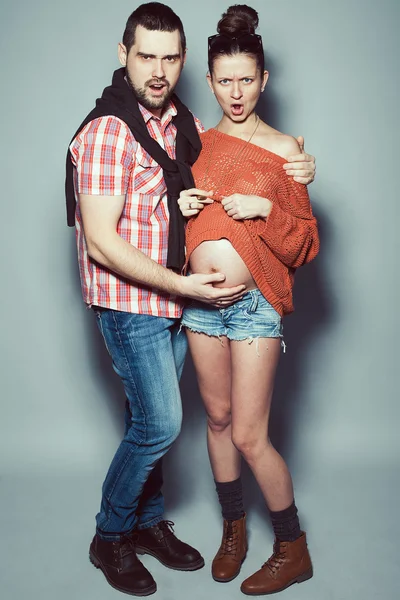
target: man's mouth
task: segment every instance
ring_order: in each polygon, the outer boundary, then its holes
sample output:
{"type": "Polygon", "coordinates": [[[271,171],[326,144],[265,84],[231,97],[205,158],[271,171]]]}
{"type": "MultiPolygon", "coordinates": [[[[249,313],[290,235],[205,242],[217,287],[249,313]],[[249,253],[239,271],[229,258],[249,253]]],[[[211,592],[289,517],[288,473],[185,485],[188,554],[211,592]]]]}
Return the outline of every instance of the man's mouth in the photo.
{"type": "Polygon", "coordinates": [[[148,85],[149,88],[154,95],[161,95],[168,87],[166,83],[155,82],[148,85]]]}

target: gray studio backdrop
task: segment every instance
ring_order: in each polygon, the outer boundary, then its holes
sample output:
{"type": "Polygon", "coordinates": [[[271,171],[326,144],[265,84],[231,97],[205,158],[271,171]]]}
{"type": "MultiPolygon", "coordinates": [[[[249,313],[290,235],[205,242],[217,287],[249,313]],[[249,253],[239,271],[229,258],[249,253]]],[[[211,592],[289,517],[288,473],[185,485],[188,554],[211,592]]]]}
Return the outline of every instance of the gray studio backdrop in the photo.
{"type": "MultiPolygon", "coordinates": [[[[399,527],[395,508],[398,495],[399,438],[397,241],[398,205],[399,1],[255,0],[251,3],[259,12],[270,79],[258,110],[264,119],[287,133],[305,136],[307,150],[317,156],[317,178],[309,189],[321,234],[321,254],[315,262],[299,271],[296,282],[296,313],[285,321],[286,354],[282,356],[275,394],[272,437],[292,467],[298,505],[317,567],[315,580],[284,592],[286,598],[396,598],[394,583],[398,560],[393,553],[399,527]]],[[[81,301],[73,231],[67,228],[63,194],[65,154],[69,139],[118,66],[116,50],[127,17],[138,4],[134,2],[18,0],[0,5],[2,228],[1,241],[1,313],[0,528],[3,540],[1,562],[7,599],[23,599],[28,590],[49,598],[63,587],[66,598],[118,598],[88,563],[85,552],[93,530],[102,479],[121,436],[123,396],[91,314],[81,301]],[[18,551],[30,564],[26,578],[20,578],[12,555],[18,551]],[[52,553],[54,535],[62,547],[62,562],[52,553]],[[45,577],[42,570],[45,557],[52,562],[45,577]]],[[[182,434],[165,463],[168,514],[178,522],[178,533],[200,546],[209,564],[218,543],[220,523],[205,446],[205,419],[189,358],[182,382],[185,421],[182,434]]],[[[205,83],[207,40],[228,3],[221,0],[195,2],[172,0],[168,3],[182,17],[188,40],[188,58],[178,92],[208,128],[219,120],[219,110],[205,83]]],[[[157,566],[160,598],[239,598],[238,581],[223,587],[211,582],[207,569],[182,579],[157,566]]],[[[267,558],[272,539],[259,491],[245,469],[245,489],[253,545],[242,574],[247,576],[267,558]]]]}

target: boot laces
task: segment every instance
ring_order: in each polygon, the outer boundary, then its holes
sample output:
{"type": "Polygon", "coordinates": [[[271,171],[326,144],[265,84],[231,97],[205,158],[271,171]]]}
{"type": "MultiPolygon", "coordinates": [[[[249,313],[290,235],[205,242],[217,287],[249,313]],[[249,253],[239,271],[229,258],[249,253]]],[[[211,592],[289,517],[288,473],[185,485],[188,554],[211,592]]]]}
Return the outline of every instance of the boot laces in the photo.
{"type": "Polygon", "coordinates": [[[223,554],[236,554],[238,547],[237,526],[233,526],[233,523],[230,521],[228,521],[224,537],[223,538],[222,550],[223,554]]]}
{"type": "Polygon", "coordinates": [[[280,568],[283,565],[286,554],[285,550],[282,551],[280,545],[279,541],[274,543],[274,547],[272,556],[262,565],[262,568],[268,568],[274,575],[280,568]]]}
{"type": "Polygon", "coordinates": [[[159,522],[158,525],[165,537],[174,533],[174,531],[173,527],[175,524],[174,522],[167,520],[166,520],[159,522]]]}
{"type": "Polygon", "coordinates": [[[115,543],[113,552],[114,558],[114,562],[119,573],[123,570],[123,559],[128,556],[132,554],[136,556],[135,552],[135,548],[134,541],[130,536],[125,535],[121,537],[120,541],[115,543]]]}
{"type": "Polygon", "coordinates": [[[122,558],[130,554],[135,552],[135,542],[132,536],[131,536],[125,535],[127,536],[122,536],[120,542],[118,550],[119,550],[119,556],[122,558]]]}

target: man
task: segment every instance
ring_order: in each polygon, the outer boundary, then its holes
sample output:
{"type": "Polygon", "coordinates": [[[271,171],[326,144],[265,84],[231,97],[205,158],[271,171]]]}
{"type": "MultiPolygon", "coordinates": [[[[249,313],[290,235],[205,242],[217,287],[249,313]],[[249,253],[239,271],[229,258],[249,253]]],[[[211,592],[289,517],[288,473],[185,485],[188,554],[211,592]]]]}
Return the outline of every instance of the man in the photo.
{"type": "MultiPolygon", "coordinates": [[[[192,165],[200,150],[198,134],[203,128],[173,94],[186,59],[186,42],[182,24],[178,16],[167,6],[154,2],[138,6],[129,18],[117,53],[123,68],[114,73],[112,86],[105,89],[96,107],[83,123],[71,144],[67,164],[67,198],[71,195],[72,174],[75,182],[76,210],[69,197],[69,225],[76,224],[78,252],[83,296],[86,303],[92,307],[116,372],[122,379],[127,399],[125,435],[115,455],[103,485],[101,508],[96,518],[97,528],[90,549],[90,559],[104,574],[111,586],[133,595],[147,595],[156,592],[156,582],[135,553],[150,553],[168,567],[181,570],[193,570],[203,567],[204,561],[199,552],[176,537],[169,522],[164,520],[161,460],[179,434],[182,415],[179,385],[186,349],[185,335],[178,330],[184,296],[221,306],[230,304],[242,296],[245,287],[215,288],[211,284],[225,280],[223,274],[181,276],[184,259],[184,237],[182,217],[177,209],[177,197],[182,189],[194,186],[188,165],[192,165]]],[[[302,154],[289,171],[312,181],[314,169],[313,158],[302,154]]]]}

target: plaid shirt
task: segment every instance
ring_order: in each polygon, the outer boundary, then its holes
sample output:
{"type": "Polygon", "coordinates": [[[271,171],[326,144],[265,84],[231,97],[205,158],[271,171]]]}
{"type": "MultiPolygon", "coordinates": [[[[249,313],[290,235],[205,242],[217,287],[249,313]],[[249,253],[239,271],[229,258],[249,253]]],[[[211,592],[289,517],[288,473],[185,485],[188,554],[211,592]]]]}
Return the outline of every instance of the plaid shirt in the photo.
{"type": "MultiPolygon", "coordinates": [[[[161,167],[137,142],[126,124],[112,115],[93,120],[84,127],[70,145],[70,149],[75,170],[74,179],[77,200],[76,219],[76,234],[83,299],[89,306],[96,305],[121,311],[171,318],[180,318],[184,300],[121,278],[90,259],[83,230],[78,194],[108,196],[125,195],[125,203],[118,225],[117,232],[122,238],[161,265],[166,266],[168,243],[169,215],[167,204],[166,186],[161,167]]],[[[165,150],[171,159],[175,158],[176,127],[172,124],[172,118],[177,112],[172,102],[159,119],[139,104],[142,115],[150,134],[165,150]]],[[[196,126],[199,132],[205,131],[202,125],[195,117],[196,126]]]]}

